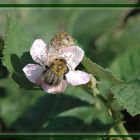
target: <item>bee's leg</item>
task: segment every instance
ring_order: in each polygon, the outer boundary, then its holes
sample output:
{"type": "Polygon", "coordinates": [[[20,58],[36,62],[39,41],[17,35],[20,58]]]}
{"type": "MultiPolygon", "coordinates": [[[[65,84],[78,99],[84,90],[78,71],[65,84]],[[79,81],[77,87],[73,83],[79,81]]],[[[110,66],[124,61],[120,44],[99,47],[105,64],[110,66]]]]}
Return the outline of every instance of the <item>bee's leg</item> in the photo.
{"type": "Polygon", "coordinates": [[[64,75],[63,79],[66,80],[66,76],[64,75]]]}
{"type": "Polygon", "coordinates": [[[46,70],[49,70],[51,68],[47,65],[45,65],[46,70]]]}
{"type": "Polygon", "coordinates": [[[46,68],[43,72],[44,76],[45,74],[45,73],[49,72],[49,68],[50,70],[49,66],[45,65],[45,69],[46,68]]]}

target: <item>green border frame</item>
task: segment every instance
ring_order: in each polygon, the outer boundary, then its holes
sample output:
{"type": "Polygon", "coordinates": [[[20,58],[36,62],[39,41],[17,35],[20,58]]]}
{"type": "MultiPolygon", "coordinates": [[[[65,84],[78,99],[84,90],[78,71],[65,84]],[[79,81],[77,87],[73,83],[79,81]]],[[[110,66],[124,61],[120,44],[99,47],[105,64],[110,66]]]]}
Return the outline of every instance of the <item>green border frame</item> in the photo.
{"type": "Polygon", "coordinates": [[[44,8],[57,8],[55,7],[60,8],[124,8],[135,7],[139,8],[140,6],[140,4],[0,4],[0,7],[3,8],[41,8],[39,7],[44,8]]]}
{"type": "Polygon", "coordinates": [[[120,138],[118,137],[124,138],[128,138],[132,137],[135,138],[139,138],[140,136],[140,134],[136,134],[124,135],[112,135],[102,134],[86,133],[47,133],[41,132],[43,133],[2,133],[0,134],[0,138],[20,138],[27,137],[25,138],[34,137],[43,137],[41,138],[45,137],[48,138],[52,137],[50,138],[54,137],[61,138],[68,137],[69,135],[69,138],[94,138],[92,137],[96,138],[100,138],[98,137],[107,139],[110,138],[120,138]]]}
{"type": "MultiPolygon", "coordinates": [[[[8,133],[3,132],[1,133],[0,134],[0,138],[12,138],[10,139],[17,138],[21,138],[25,137],[27,138],[32,137],[53,138],[68,138],[66,137],[73,138],[99,138],[99,137],[104,139],[113,138],[131,138],[129,137],[136,138],[140,138],[140,133],[124,135],[110,135],[104,134],[86,133],[82,133],[84,132],[78,133],[72,133],[74,132],[66,133],[43,133],[45,132],[39,133],[24,133],[6,132],[8,133]]],[[[0,9],[5,8],[140,8],[140,4],[0,4],[0,9]]]]}

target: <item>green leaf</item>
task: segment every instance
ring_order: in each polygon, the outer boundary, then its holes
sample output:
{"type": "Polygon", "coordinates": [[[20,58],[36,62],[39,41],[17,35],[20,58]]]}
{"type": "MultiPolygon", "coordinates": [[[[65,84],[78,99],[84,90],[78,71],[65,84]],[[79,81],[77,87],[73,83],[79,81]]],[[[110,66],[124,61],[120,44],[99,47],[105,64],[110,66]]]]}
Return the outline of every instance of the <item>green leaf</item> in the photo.
{"type": "MultiPolygon", "coordinates": [[[[110,55],[112,56],[112,54],[111,54],[106,58],[106,54],[104,53],[101,58],[99,54],[98,57],[96,57],[97,53],[97,49],[96,42],[100,37],[102,34],[110,32],[110,30],[114,28],[119,22],[121,22],[123,16],[121,15],[124,15],[128,9],[110,9],[112,8],[108,9],[101,8],[101,9],[92,8],[88,8],[86,9],[76,9],[71,12],[73,12],[71,15],[67,24],[67,29],[73,36],[78,42],[80,44],[81,44],[87,55],[91,60],[93,60],[98,63],[99,62],[104,62],[100,64],[104,64],[106,59],[109,58],[110,58],[110,55]],[[101,59],[102,61],[99,60],[101,59]],[[103,56],[103,60],[102,58],[103,56]]],[[[120,3],[131,2],[128,0],[119,0],[115,1],[113,0],[109,0],[108,3],[115,3],[113,4],[120,3]]],[[[102,4],[106,2],[103,0],[93,1],[91,0],[90,3],[93,3],[97,4],[101,3],[102,4]]],[[[82,1],[79,2],[82,3],[82,1]]],[[[88,1],[85,2],[88,3],[88,1]]],[[[109,50],[105,51],[108,52],[108,51],[109,50]]]]}
{"type": "Polygon", "coordinates": [[[96,112],[95,114],[96,110],[94,107],[90,106],[85,106],[83,107],[77,107],[63,112],[57,115],[58,117],[62,117],[67,116],[75,117],[83,121],[85,122],[83,123],[87,123],[90,124],[93,120],[93,118],[96,118],[97,114],[96,112]]]}
{"type": "MultiPolygon", "coordinates": [[[[107,31],[111,28],[118,22],[119,18],[121,15],[126,9],[119,9],[121,10],[115,9],[100,9],[102,10],[96,9],[88,9],[84,10],[78,9],[79,10],[75,10],[76,16],[74,13],[70,21],[71,25],[70,23],[68,30],[70,28],[72,28],[73,35],[77,36],[83,42],[85,42],[85,40],[90,40],[92,36],[94,40],[94,38],[95,38],[106,31],[107,31]],[[84,40],[81,39],[85,38],[84,39],[84,40]],[[99,27],[101,28],[98,28],[99,27]]],[[[101,4],[105,2],[103,0],[99,0],[95,2],[91,1],[90,3],[99,3],[97,4],[101,3],[101,4]]],[[[123,3],[122,0],[118,0],[118,1],[114,3],[117,3],[123,3]]],[[[110,0],[109,3],[113,3],[115,2],[113,1],[115,0],[110,0]]],[[[127,1],[129,0],[125,0],[127,1]]]]}
{"type": "MultiPolygon", "coordinates": [[[[36,38],[40,38],[47,42],[49,42],[49,41],[53,36],[55,34],[58,32],[67,30],[67,22],[69,21],[69,17],[73,12],[74,10],[70,8],[70,9],[61,8],[57,9],[51,8],[44,9],[39,9],[39,12],[38,9],[33,9],[35,10],[29,9],[27,10],[21,9],[20,8],[21,14],[19,18],[29,32],[31,32],[33,37],[36,38]]],[[[45,1],[40,2],[43,3],[45,3],[45,1]]],[[[52,2],[52,0],[50,0],[51,4],[52,2]]],[[[48,1],[47,1],[48,4],[50,2],[48,1]]]]}
{"type": "MultiPolygon", "coordinates": [[[[32,106],[23,113],[12,125],[12,129],[15,129],[23,132],[34,131],[32,130],[40,131],[40,129],[45,129],[48,133],[49,128],[47,127],[51,127],[51,132],[57,130],[55,131],[62,132],[66,132],[66,127],[62,127],[64,126],[61,124],[65,124],[67,121],[71,128],[69,131],[75,129],[75,124],[73,124],[71,125],[71,119],[66,119],[64,120],[58,119],[56,123],[54,120],[56,118],[55,116],[61,112],[68,110],[72,108],[80,106],[85,106],[90,104],[88,102],[82,101],[71,96],[65,94],[65,93],[63,94],[58,95],[50,94],[42,94],[46,96],[41,96],[33,106],[32,106]],[[49,124],[53,124],[53,126],[51,125],[49,124]],[[46,124],[47,122],[47,126],[46,124]],[[43,124],[43,128],[42,126],[43,124]]],[[[77,130],[79,126],[80,128],[82,124],[83,127],[83,123],[78,126],[77,125],[77,130]]],[[[33,92],[28,92],[28,95],[32,93],[33,92]]],[[[36,95],[36,92],[34,92],[34,95],[36,95]]],[[[32,99],[32,98],[33,97],[29,98],[32,99]]],[[[39,92],[38,95],[40,94],[39,92]]],[[[43,131],[45,130],[41,130],[43,131]]],[[[27,101],[28,103],[28,100],[27,101]]]]}
{"type": "Polygon", "coordinates": [[[65,91],[65,94],[76,98],[82,100],[80,101],[85,101],[89,103],[90,104],[94,104],[95,103],[95,99],[93,95],[89,94],[87,91],[80,87],[78,87],[68,86],[65,91]]]}
{"type": "Polygon", "coordinates": [[[3,55],[4,53],[3,63],[7,68],[9,72],[12,77],[20,86],[25,88],[27,89],[31,89],[35,86],[28,80],[27,80],[22,70],[24,66],[28,64],[33,62],[34,63],[29,53],[29,51],[33,41],[33,39],[27,31],[25,31],[25,30],[17,19],[11,16],[7,17],[7,30],[6,34],[5,45],[3,55]]]}
{"type": "Polygon", "coordinates": [[[32,44],[33,40],[33,39],[29,34],[29,33],[25,31],[25,30],[17,19],[11,16],[8,16],[7,19],[7,30],[5,42],[4,55],[4,60],[3,62],[6,67],[7,67],[11,74],[14,70],[11,60],[12,61],[11,55],[16,55],[17,57],[21,57],[25,52],[29,51],[30,48],[32,44]]]}
{"type": "Polygon", "coordinates": [[[96,103],[95,107],[94,105],[92,106],[86,106],[73,108],[58,114],[56,117],[74,117],[81,120],[86,124],[89,124],[96,120],[97,120],[103,123],[104,124],[111,124],[113,121],[112,117],[109,114],[106,107],[101,103],[100,105],[100,103],[96,103]]]}
{"type": "Polygon", "coordinates": [[[124,27],[125,28],[122,28],[116,32],[117,33],[111,36],[114,37],[109,39],[112,39],[112,43],[114,44],[112,44],[118,53],[124,53],[128,48],[137,47],[139,46],[140,34],[140,30],[139,26],[140,22],[140,17],[138,14],[138,16],[130,18],[127,23],[124,27]]]}
{"type": "Polygon", "coordinates": [[[137,47],[135,47],[127,49],[127,51],[114,60],[110,67],[113,72],[118,76],[122,78],[123,80],[128,81],[135,79],[138,77],[139,77],[140,73],[140,68],[139,70],[140,64],[140,49],[138,45],[137,47]]]}
{"type": "Polygon", "coordinates": [[[1,116],[7,125],[11,125],[16,119],[22,115],[24,111],[36,102],[37,98],[43,95],[43,92],[39,90],[32,90],[35,88],[33,84],[29,82],[29,81],[25,76],[22,70],[25,65],[31,62],[32,62],[32,60],[29,54],[29,50],[33,41],[32,37],[25,30],[22,26],[19,21],[13,17],[9,16],[7,19],[7,30],[6,34],[5,45],[3,55],[4,53],[3,63],[7,68],[10,74],[7,78],[1,80],[1,87],[5,89],[6,97],[2,99],[0,104],[1,116]],[[30,89],[31,90],[26,90],[26,89],[30,89]]]}
{"type": "Polygon", "coordinates": [[[6,95],[5,97],[0,100],[0,108],[1,112],[0,117],[3,118],[4,121],[7,126],[8,126],[15,122],[18,118],[19,117],[30,107],[35,104],[37,100],[40,96],[44,95],[42,91],[34,90],[28,90],[28,91],[24,89],[19,87],[19,85],[15,83],[12,79],[8,77],[9,78],[2,79],[1,82],[1,86],[5,89],[4,91],[6,95]]]}
{"type": "MultiPolygon", "coordinates": [[[[94,97],[91,97],[92,102],[86,101],[90,103],[90,104],[82,106],[69,109],[59,113],[56,117],[73,117],[83,121],[86,124],[90,124],[94,121],[97,120],[104,124],[111,124],[113,122],[113,118],[112,117],[109,113],[108,109],[104,103],[96,96],[92,96],[94,97]]],[[[79,96],[82,96],[81,93],[79,96]]],[[[79,99],[83,99],[81,98],[83,97],[79,98],[79,99]]],[[[78,97],[78,96],[74,96],[77,97],[78,97]]],[[[84,97],[86,97],[85,95],[84,97]]]]}
{"type": "Polygon", "coordinates": [[[139,102],[140,96],[140,80],[138,79],[135,80],[130,82],[126,84],[125,83],[119,84],[113,87],[112,90],[113,94],[114,94],[117,101],[121,106],[125,109],[133,116],[138,115],[136,114],[140,114],[140,100],[139,102]]]}
{"type": "Polygon", "coordinates": [[[136,16],[132,16],[132,17],[128,19],[128,21],[124,23],[122,18],[119,19],[121,19],[120,21],[121,25],[114,28],[98,37],[98,41],[97,39],[95,43],[97,49],[96,52],[98,52],[95,58],[95,60],[97,59],[96,63],[97,62],[100,63],[104,65],[104,63],[108,63],[108,64],[112,63],[112,62],[116,57],[120,57],[120,55],[123,55],[128,49],[132,48],[139,47],[140,34],[140,30],[139,26],[140,22],[140,16],[138,15],[136,16]]]}
{"type": "Polygon", "coordinates": [[[109,69],[105,69],[95,63],[94,63],[89,59],[85,57],[84,58],[82,62],[83,65],[87,71],[95,76],[96,76],[100,79],[102,79],[110,81],[115,83],[119,83],[123,82],[123,81],[114,75],[109,69]]]}

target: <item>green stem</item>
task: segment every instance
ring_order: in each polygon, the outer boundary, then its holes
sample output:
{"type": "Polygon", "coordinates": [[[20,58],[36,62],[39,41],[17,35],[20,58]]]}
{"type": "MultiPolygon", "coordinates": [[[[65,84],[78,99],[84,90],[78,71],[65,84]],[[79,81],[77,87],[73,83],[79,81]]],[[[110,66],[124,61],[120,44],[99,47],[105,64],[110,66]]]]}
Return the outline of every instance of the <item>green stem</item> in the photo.
{"type": "Polygon", "coordinates": [[[95,76],[96,76],[100,79],[111,81],[115,84],[121,83],[125,82],[119,78],[108,69],[105,69],[99,65],[97,65],[97,64],[92,62],[88,57],[87,59],[84,55],[84,57],[81,63],[82,63],[82,64],[88,72],[95,76]]]}
{"type": "MultiPolygon", "coordinates": [[[[113,110],[111,106],[112,101],[114,100],[113,96],[109,96],[108,99],[104,99],[106,98],[104,97],[100,94],[96,94],[98,95],[96,96],[95,97],[96,98],[102,102],[106,107],[107,108],[111,111],[112,117],[112,119],[113,117],[115,121],[116,120],[118,113],[119,112],[113,111],[113,110]]],[[[124,126],[122,122],[121,123],[119,119],[119,122],[116,122],[116,123],[110,130],[109,134],[114,135],[112,134],[119,135],[128,135],[128,133],[124,126]]],[[[119,137],[114,139],[119,140],[133,140],[133,139],[129,137],[123,138],[122,138],[119,137]]],[[[94,84],[92,84],[91,85],[90,89],[91,87],[93,94],[94,97],[94,92],[96,87],[96,85],[94,84]]],[[[91,84],[93,82],[91,80],[91,84]]],[[[112,140],[111,138],[108,140],[112,140]]]]}
{"type": "MultiPolygon", "coordinates": [[[[129,135],[122,122],[117,123],[113,128],[115,133],[116,132],[118,135],[129,135]]],[[[130,137],[124,137],[123,140],[134,140],[130,137]]],[[[110,132],[110,134],[111,134],[111,133],[110,132]]]]}

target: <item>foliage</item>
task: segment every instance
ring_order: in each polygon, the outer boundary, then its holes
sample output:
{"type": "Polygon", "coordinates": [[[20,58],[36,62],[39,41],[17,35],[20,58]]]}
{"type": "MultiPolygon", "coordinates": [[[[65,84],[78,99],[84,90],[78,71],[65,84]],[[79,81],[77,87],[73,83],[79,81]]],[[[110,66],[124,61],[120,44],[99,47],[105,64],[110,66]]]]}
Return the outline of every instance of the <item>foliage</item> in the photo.
{"type": "Polygon", "coordinates": [[[129,113],[134,116],[135,115],[139,114],[140,112],[139,97],[140,93],[139,95],[140,89],[139,91],[140,85],[140,80],[138,79],[137,79],[133,81],[128,82],[130,83],[124,84],[120,84],[112,88],[112,92],[114,93],[116,98],[117,98],[118,103],[124,107],[125,108],[126,108],[129,113]]]}
{"type": "MultiPolygon", "coordinates": [[[[24,10],[22,9],[18,11],[14,11],[7,10],[11,15],[7,16],[6,33],[3,44],[1,37],[0,40],[0,69],[0,117],[8,130],[14,130],[17,132],[37,132],[73,132],[101,132],[109,133],[112,129],[116,131],[115,133],[120,133],[118,122],[120,123],[123,119],[122,110],[127,110],[130,115],[134,116],[140,113],[139,95],[140,79],[140,69],[139,71],[140,63],[139,30],[140,16],[129,18],[128,22],[124,22],[124,18],[130,10],[126,9],[89,9],[85,10],[81,9],[46,9],[34,10],[28,9],[24,10]],[[53,95],[45,93],[37,86],[29,82],[26,78],[22,70],[25,65],[29,63],[34,63],[29,53],[30,48],[35,38],[42,38],[47,42],[51,39],[52,35],[63,30],[69,31],[76,40],[80,47],[84,49],[86,55],[79,67],[84,70],[95,76],[98,81],[96,87],[89,85],[74,87],[69,86],[65,91],[65,93],[60,95],[53,95]],[[99,93],[95,96],[94,88],[98,89],[99,93]]],[[[0,29],[1,34],[5,34],[0,29]]]]}

